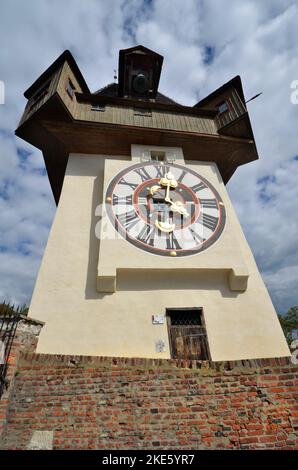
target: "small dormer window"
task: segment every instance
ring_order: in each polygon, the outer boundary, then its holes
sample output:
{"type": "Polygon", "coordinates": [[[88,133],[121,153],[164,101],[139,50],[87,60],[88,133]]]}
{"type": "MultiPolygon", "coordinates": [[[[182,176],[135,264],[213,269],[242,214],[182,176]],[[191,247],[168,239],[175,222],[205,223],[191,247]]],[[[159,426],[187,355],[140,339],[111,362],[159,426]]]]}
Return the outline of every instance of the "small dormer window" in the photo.
{"type": "Polygon", "coordinates": [[[142,108],[134,108],[134,115],[147,117],[151,117],[152,115],[152,113],[150,109],[142,108]]]}
{"type": "Polygon", "coordinates": [[[219,114],[222,114],[228,111],[229,111],[229,107],[227,101],[225,101],[221,103],[218,106],[218,110],[219,114]]]}
{"type": "Polygon", "coordinates": [[[105,110],[105,105],[101,104],[94,104],[91,106],[91,110],[94,111],[104,112],[105,110]]]}
{"type": "Polygon", "coordinates": [[[151,150],[150,155],[152,161],[157,161],[161,162],[166,161],[166,152],[164,151],[152,151],[151,150]]]}
{"type": "Polygon", "coordinates": [[[69,79],[67,83],[66,90],[71,99],[73,99],[75,90],[75,87],[71,80],[69,79]]]}

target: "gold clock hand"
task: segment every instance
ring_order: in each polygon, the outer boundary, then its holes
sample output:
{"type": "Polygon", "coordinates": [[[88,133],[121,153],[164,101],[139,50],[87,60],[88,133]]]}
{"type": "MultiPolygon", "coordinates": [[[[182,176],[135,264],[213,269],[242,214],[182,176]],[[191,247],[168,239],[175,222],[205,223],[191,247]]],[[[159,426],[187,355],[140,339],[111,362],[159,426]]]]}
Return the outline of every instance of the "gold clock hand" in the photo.
{"type": "Polygon", "coordinates": [[[160,184],[163,186],[166,186],[166,190],[165,201],[171,204],[171,209],[173,212],[177,212],[181,214],[181,215],[185,215],[187,216],[188,214],[181,201],[174,202],[169,196],[170,188],[175,188],[179,185],[175,179],[174,174],[173,176],[170,172],[168,173],[167,173],[165,177],[160,180],[160,184]]]}
{"type": "Polygon", "coordinates": [[[149,188],[147,189],[149,189],[149,193],[153,196],[160,188],[161,190],[161,186],[155,185],[149,188]]]}
{"type": "Polygon", "coordinates": [[[174,176],[172,173],[168,172],[164,178],[161,178],[160,183],[161,185],[166,187],[165,203],[166,202],[173,203],[173,202],[169,196],[170,187],[171,188],[175,189],[178,185],[177,181],[176,181],[174,176]]]}
{"type": "Polygon", "coordinates": [[[168,180],[166,191],[165,200],[166,202],[170,202],[170,203],[172,202],[169,196],[170,187],[170,183],[168,180]]]}
{"type": "Polygon", "coordinates": [[[155,226],[160,230],[163,232],[168,233],[173,232],[175,228],[175,224],[172,224],[168,222],[164,222],[156,220],[155,222],[155,226]]]}
{"type": "Polygon", "coordinates": [[[189,215],[182,202],[180,201],[176,201],[178,202],[172,202],[171,206],[171,210],[174,212],[178,212],[179,213],[182,215],[188,216],[189,215]]]}
{"type": "MultiPolygon", "coordinates": [[[[159,183],[161,186],[157,185],[151,186],[153,187],[148,188],[149,192],[152,196],[162,187],[166,187],[166,192],[165,196],[164,201],[171,204],[170,208],[173,212],[177,212],[183,215],[188,215],[188,214],[181,201],[174,202],[170,197],[170,188],[175,189],[178,185],[177,181],[172,173],[168,172],[165,177],[161,178],[159,183]]],[[[158,229],[164,232],[168,233],[172,232],[175,228],[175,224],[173,224],[168,221],[160,221],[156,220],[155,225],[158,229]]]]}

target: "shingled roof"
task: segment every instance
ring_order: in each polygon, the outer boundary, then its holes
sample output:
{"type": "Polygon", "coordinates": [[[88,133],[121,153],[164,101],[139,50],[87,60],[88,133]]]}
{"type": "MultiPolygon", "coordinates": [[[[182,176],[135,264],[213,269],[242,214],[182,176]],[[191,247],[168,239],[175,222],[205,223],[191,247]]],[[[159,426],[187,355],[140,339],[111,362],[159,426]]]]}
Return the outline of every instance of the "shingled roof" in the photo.
{"type": "MultiPolygon", "coordinates": [[[[113,97],[118,97],[118,84],[116,83],[111,83],[92,93],[95,95],[99,95],[113,97]]],[[[156,97],[154,101],[159,103],[168,104],[175,104],[175,105],[180,104],[165,95],[159,92],[158,91],[156,97]]]]}

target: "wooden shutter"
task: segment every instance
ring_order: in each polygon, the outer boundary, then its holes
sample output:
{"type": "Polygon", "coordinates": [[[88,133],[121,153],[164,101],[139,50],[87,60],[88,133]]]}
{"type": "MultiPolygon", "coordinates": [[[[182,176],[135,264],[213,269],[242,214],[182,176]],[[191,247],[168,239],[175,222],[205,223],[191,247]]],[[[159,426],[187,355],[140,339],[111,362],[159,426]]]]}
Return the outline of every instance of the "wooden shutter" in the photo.
{"type": "Polygon", "coordinates": [[[167,311],[169,338],[172,356],[173,358],[182,359],[207,360],[209,356],[208,351],[207,339],[205,327],[202,324],[201,309],[189,310],[176,309],[167,311]]]}

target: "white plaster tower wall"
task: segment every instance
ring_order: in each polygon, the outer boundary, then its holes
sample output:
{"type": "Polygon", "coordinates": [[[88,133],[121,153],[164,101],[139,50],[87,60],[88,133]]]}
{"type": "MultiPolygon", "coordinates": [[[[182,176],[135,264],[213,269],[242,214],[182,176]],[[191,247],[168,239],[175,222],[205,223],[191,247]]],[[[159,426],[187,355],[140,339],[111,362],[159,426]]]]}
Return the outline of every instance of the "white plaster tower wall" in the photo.
{"type": "Polygon", "coordinates": [[[46,322],[38,344],[37,352],[45,353],[135,357],[169,358],[170,354],[166,322],[160,325],[152,325],[152,314],[164,315],[167,308],[203,307],[211,358],[215,361],[288,356],[289,351],[276,314],[249,247],[242,231],[215,163],[189,162],[184,163],[209,180],[219,193],[225,205],[227,216],[226,226],[219,240],[204,252],[185,259],[169,259],[143,252],[120,237],[113,240],[99,241],[96,235],[96,225],[100,220],[98,207],[102,202],[104,191],[113,175],[134,162],[129,158],[117,156],[70,154],[59,203],[30,305],[30,316],[46,322]],[[97,274],[102,267],[116,267],[116,291],[110,293],[97,291],[97,274]],[[247,290],[231,290],[231,268],[248,274],[247,290]],[[165,341],[166,346],[163,352],[156,352],[155,343],[161,339],[165,341]]]}

